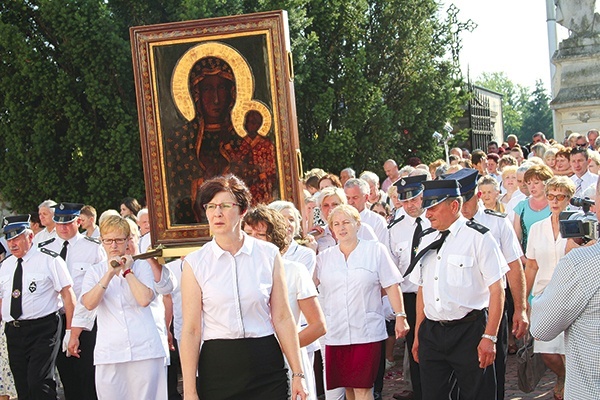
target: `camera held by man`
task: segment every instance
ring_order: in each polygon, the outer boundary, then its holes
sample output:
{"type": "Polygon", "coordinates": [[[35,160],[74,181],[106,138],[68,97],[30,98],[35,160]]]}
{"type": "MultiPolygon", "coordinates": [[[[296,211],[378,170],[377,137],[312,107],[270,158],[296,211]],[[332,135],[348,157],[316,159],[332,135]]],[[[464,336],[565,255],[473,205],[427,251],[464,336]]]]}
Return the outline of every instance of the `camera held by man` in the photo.
{"type": "Polygon", "coordinates": [[[598,226],[598,219],[595,213],[590,211],[590,207],[595,206],[595,201],[588,198],[582,198],[574,197],[570,200],[570,204],[576,207],[581,207],[582,211],[565,211],[560,214],[560,230],[562,238],[581,238],[583,243],[587,243],[591,240],[597,240],[599,235],[598,226]]]}

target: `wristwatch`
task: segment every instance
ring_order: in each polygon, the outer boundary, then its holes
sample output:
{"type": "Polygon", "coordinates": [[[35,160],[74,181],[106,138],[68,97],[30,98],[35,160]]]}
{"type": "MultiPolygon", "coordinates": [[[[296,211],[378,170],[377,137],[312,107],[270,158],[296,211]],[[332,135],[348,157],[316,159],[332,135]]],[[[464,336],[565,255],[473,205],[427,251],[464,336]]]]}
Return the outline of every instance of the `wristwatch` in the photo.
{"type": "Polygon", "coordinates": [[[482,336],[482,338],[485,338],[491,340],[495,345],[497,342],[497,336],[489,335],[484,333],[482,336]]]}

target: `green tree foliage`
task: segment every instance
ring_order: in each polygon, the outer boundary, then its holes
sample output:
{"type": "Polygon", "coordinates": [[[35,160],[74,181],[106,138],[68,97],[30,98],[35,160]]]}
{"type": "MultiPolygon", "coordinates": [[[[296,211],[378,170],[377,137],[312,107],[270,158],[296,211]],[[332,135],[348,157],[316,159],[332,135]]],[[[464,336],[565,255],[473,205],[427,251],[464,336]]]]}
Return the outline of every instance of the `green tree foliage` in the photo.
{"type": "Polygon", "coordinates": [[[451,38],[449,25],[438,19],[436,1],[421,1],[392,0],[382,1],[355,1],[332,0],[310,2],[308,12],[310,24],[303,33],[308,46],[303,63],[297,64],[296,94],[301,145],[306,167],[320,167],[335,172],[349,165],[358,170],[369,169],[379,172],[384,159],[393,158],[400,163],[415,155],[426,161],[439,157],[442,151],[431,138],[432,133],[461,113],[459,107],[465,100],[464,94],[458,89],[461,84],[453,79],[455,71],[451,62],[444,58],[448,51],[451,38]]]}
{"type": "Polygon", "coordinates": [[[502,102],[503,110],[504,134],[516,134],[521,143],[528,143],[531,139],[532,134],[539,131],[545,133],[547,137],[553,137],[552,116],[549,106],[550,98],[545,89],[541,80],[538,80],[533,91],[528,87],[513,83],[504,72],[496,72],[492,73],[483,73],[476,82],[476,85],[504,94],[502,102]]]}
{"type": "Polygon", "coordinates": [[[288,10],[296,74],[296,95],[301,146],[306,168],[321,167],[336,172],[347,166],[378,171],[386,158],[394,158],[401,162],[415,154],[427,162],[441,155],[441,149],[431,138],[431,134],[457,115],[465,99],[453,66],[446,58],[452,37],[450,24],[438,19],[438,6],[435,0],[194,0],[16,0],[0,3],[0,145],[4,150],[1,158],[0,191],[16,212],[32,211],[45,198],[89,203],[101,210],[118,205],[123,196],[144,196],[144,187],[129,36],[129,27],[279,9],[288,10]]]}
{"type": "Polygon", "coordinates": [[[547,138],[553,138],[553,132],[552,113],[549,107],[550,98],[545,89],[541,80],[538,80],[528,102],[525,104],[523,112],[523,122],[521,131],[525,140],[531,140],[531,135],[536,132],[544,132],[547,138]]]}

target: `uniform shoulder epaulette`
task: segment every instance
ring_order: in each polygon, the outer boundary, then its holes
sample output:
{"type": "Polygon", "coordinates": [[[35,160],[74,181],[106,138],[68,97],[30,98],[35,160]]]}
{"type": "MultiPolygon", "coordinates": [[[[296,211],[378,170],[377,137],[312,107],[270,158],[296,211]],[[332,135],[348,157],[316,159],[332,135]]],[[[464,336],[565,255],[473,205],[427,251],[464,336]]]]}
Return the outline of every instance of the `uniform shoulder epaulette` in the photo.
{"type": "Polygon", "coordinates": [[[466,225],[471,228],[483,234],[484,234],[490,230],[486,227],[476,222],[472,221],[467,221],[466,225]]]}
{"type": "Polygon", "coordinates": [[[507,213],[504,213],[489,209],[485,209],[484,212],[486,214],[491,215],[496,217],[505,218],[507,217],[507,213]]]}
{"type": "Polygon", "coordinates": [[[400,222],[404,219],[405,215],[403,214],[398,218],[392,221],[388,224],[387,229],[389,229],[395,225],[396,224],[400,222]]]}
{"type": "Polygon", "coordinates": [[[44,253],[51,256],[55,258],[59,256],[59,254],[53,251],[46,248],[40,248],[40,252],[44,253]]]}
{"type": "Polygon", "coordinates": [[[57,238],[52,238],[45,241],[38,243],[38,248],[41,248],[53,242],[57,238]]]}
{"type": "Polygon", "coordinates": [[[84,240],[85,239],[91,242],[99,245],[100,243],[101,245],[101,241],[97,238],[90,237],[86,236],[84,236],[84,240]]]}
{"type": "Polygon", "coordinates": [[[425,236],[434,232],[437,230],[431,227],[422,231],[420,236],[421,238],[425,236]]]}

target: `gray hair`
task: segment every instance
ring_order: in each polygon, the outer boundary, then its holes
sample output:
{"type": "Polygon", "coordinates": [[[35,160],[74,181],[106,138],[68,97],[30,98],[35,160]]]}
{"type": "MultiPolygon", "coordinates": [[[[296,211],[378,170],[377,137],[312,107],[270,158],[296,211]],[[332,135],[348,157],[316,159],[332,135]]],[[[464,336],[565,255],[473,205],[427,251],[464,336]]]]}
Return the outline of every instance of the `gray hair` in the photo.
{"type": "Polygon", "coordinates": [[[38,209],[44,207],[49,209],[52,214],[54,214],[54,208],[57,204],[56,202],[50,199],[48,199],[39,204],[38,209]]]}
{"type": "Polygon", "coordinates": [[[344,189],[348,188],[359,187],[363,195],[368,195],[370,192],[370,188],[368,183],[364,180],[363,179],[351,178],[346,183],[345,182],[344,189]]]}
{"type": "Polygon", "coordinates": [[[344,168],[340,173],[340,174],[346,171],[351,178],[355,178],[356,177],[356,173],[352,168],[348,167],[346,168],[344,168]]]}
{"type": "MultiPolygon", "coordinates": [[[[318,201],[318,206],[321,207],[322,202],[325,198],[337,195],[343,204],[347,204],[347,198],[343,189],[342,188],[332,187],[327,187],[322,190],[319,196],[318,201]]],[[[351,179],[355,179],[357,178],[353,178],[351,179]]]]}
{"type": "Polygon", "coordinates": [[[370,171],[365,171],[361,174],[360,179],[361,179],[367,182],[367,183],[375,185],[377,188],[379,185],[379,179],[378,175],[370,171]]]}

